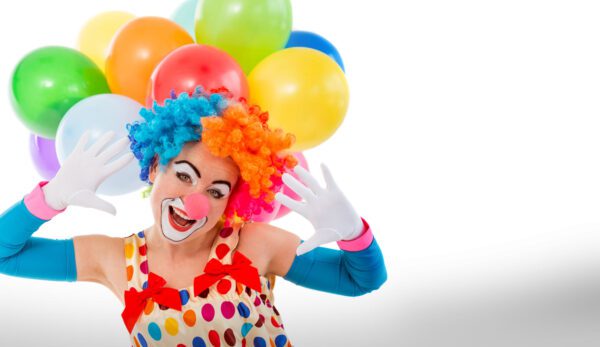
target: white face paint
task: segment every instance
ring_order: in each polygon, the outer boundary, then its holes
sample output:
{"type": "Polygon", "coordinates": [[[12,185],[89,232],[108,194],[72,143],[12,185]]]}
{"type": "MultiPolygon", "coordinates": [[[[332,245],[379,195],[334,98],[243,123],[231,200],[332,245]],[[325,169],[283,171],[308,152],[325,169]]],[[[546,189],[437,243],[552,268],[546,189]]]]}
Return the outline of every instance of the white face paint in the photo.
{"type": "Polygon", "coordinates": [[[168,239],[172,241],[177,242],[184,240],[197,230],[203,227],[207,221],[207,217],[205,217],[200,220],[190,220],[185,213],[185,210],[183,202],[179,197],[174,199],[167,199],[163,200],[161,208],[161,227],[163,235],[168,239]]]}
{"type": "Polygon", "coordinates": [[[195,187],[197,183],[199,178],[196,174],[195,170],[187,163],[185,162],[181,162],[177,163],[177,162],[173,164],[174,171],[175,170],[178,174],[186,174],[182,177],[188,176],[191,182],[190,183],[195,187]]]}

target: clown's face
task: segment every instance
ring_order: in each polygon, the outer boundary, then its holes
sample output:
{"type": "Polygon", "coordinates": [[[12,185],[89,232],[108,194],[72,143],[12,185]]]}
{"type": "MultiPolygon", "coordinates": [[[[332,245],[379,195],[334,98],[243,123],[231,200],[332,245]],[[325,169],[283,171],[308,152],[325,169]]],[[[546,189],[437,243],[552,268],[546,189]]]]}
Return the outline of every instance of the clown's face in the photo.
{"type": "Polygon", "coordinates": [[[154,219],[164,237],[173,242],[180,242],[191,239],[193,235],[207,232],[213,228],[220,219],[226,207],[230,194],[238,179],[239,169],[231,158],[222,158],[212,155],[201,142],[188,142],[184,146],[178,156],[170,161],[164,172],[158,168],[156,160],[149,174],[150,181],[154,183],[151,194],[151,202],[154,219]]]}

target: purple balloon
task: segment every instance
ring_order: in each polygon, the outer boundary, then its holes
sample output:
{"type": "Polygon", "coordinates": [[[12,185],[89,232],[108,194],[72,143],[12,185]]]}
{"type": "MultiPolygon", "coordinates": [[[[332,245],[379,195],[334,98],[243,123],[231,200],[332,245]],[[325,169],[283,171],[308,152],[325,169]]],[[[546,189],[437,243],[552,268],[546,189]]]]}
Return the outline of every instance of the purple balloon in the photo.
{"type": "Polygon", "coordinates": [[[30,153],[35,167],[39,174],[46,180],[52,179],[56,174],[60,167],[55,148],[55,141],[51,139],[48,139],[31,133],[29,143],[30,153]]]}

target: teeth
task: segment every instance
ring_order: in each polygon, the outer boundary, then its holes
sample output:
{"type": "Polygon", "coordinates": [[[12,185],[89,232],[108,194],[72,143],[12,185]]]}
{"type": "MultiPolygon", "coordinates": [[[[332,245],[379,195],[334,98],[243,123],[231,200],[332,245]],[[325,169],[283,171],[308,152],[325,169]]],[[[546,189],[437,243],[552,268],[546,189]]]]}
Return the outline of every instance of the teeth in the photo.
{"type": "Polygon", "coordinates": [[[188,221],[193,221],[193,219],[188,219],[190,218],[184,215],[182,215],[182,213],[177,210],[179,209],[173,208],[173,210],[175,213],[176,214],[180,217],[188,221]]]}

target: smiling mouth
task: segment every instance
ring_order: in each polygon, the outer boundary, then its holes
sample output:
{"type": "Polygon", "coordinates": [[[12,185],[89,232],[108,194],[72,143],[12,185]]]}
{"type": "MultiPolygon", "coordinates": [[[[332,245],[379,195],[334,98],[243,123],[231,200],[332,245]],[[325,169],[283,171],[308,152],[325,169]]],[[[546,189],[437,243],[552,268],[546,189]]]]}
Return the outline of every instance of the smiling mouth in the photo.
{"type": "Polygon", "coordinates": [[[185,232],[189,230],[196,222],[196,220],[188,219],[184,211],[172,206],[168,206],[169,214],[169,222],[172,227],[177,231],[181,232],[185,232]]]}

